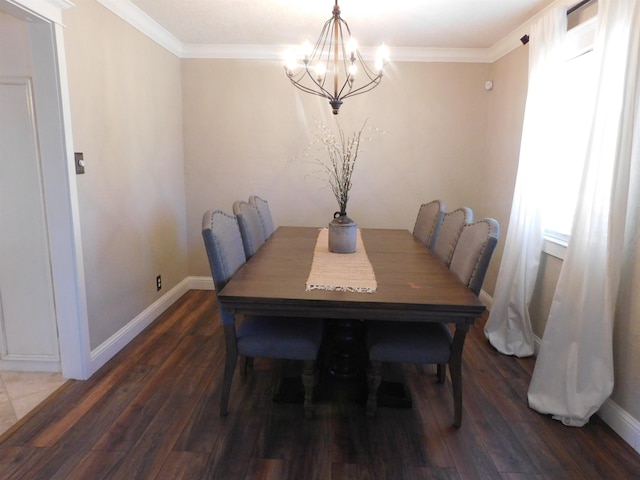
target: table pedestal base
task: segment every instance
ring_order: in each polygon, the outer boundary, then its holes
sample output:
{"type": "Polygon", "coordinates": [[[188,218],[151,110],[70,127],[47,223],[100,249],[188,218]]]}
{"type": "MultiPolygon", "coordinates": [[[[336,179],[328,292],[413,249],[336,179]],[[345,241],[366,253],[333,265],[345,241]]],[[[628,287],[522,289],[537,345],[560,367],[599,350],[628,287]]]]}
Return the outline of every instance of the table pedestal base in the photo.
{"type": "Polygon", "coordinates": [[[366,367],[367,358],[367,354],[364,342],[364,338],[365,328],[363,322],[356,320],[332,320],[328,322],[327,335],[327,353],[326,357],[328,375],[343,380],[353,380],[362,375],[363,371],[366,367]]]}
{"type": "MultiPolygon", "coordinates": [[[[314,403],[354,403],[365,406],[367,399],[367,387],[364,375],[350,380],[343,380],[330,377],[321,378],[320,383],[314,397],[314,403]]],[[[403,382],[382,381],[378,391],[378,406],[392,408],[412,408],[412,401],[410,392],[403,382]]],[[[300,376],[281,377],[276,387],[272,399],[276,403],[304,403],[304,388],[300,376]]]]}

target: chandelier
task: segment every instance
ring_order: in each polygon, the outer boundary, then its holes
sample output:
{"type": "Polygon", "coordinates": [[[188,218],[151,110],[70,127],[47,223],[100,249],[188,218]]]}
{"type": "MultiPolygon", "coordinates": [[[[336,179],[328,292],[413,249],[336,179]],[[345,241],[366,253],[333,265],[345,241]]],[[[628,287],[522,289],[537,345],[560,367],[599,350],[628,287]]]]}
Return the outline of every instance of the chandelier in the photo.
{"type": "Polygon", "coordinates": [[[337,115],[345,98],[370,91],[380,83],[385,65],[389,58],[389,50],[383,43],[378,50],[373,70],[365,63],[358,49],[357,43],[353,37],[346,21],[341,18],[338,0],[335,0],[332,16],[324,25],[316,44],[313,48],[309,42],[305,42],[297,53],[290,49],[285,55],[285,71],[292,84],[304,92],[327,98],[333,110],[333,114],[337,115]]]}

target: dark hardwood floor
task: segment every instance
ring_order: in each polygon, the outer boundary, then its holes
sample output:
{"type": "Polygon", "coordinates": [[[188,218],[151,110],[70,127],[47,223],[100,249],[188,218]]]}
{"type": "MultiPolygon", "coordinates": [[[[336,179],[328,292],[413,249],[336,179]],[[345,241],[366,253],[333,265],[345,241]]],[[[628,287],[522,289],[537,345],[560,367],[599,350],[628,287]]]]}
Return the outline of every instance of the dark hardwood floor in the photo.
{"type": "Polygon", "coordinates": [[[501,356],[488,345],[482,333],[482,322],[477,322],[467,339],[463,359],[464,397],[463,427],[452,428],[453,412],[450,383],[437,384],[434,367],[406,365],[398,371],[409,387],[413,401],[412,409],[379,408],[377,418],[367,418],[362,404],[334,393],[318,400],[316,418],[306,421],[301,404],[272,402],[272,394],[282,372],[289,367],[277,361],[257,359],[249,375],[242,375],[240,361],[230,396],[230,413],[226,418],[218,415],[224,348],[214,291],[190,291],[88,381],[69,381],[49,399],[0,438],[0,478],[5,479],[238,479],[502,479],[640,479],[640,456],[595,416],[584,428],[569,428],[528,408],[525,396],[534,360],[501,356]]]}

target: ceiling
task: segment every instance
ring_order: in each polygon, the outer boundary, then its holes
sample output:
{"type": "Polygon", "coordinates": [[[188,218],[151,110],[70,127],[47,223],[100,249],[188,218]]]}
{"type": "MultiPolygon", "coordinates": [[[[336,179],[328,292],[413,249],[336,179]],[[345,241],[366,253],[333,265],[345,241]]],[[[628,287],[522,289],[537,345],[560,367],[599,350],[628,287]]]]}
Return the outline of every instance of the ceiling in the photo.
{"type": "MultiPolygon", "coordinates": [[[[393,47],[412,48],[490,48],[555,0],[339,0],[342,18],[347,21],[354,36],[361,46],[376,46],[384,41],[393,51],[393,47]]],[[[129,0],[184,45],[257,45],[276,46],[301,44],[304,40],[315,41],[325,21],[331,17],[334,0],[129,0]]]]}

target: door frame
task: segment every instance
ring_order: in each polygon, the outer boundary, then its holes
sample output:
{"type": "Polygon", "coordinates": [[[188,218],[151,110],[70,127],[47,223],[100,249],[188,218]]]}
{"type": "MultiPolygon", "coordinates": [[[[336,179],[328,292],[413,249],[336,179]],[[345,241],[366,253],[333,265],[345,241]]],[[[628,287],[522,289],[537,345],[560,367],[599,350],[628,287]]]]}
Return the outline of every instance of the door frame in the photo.
{"type": "Polygon", "coordinates": [[[74,6],[71,2],[64,0],[0,0],[1,10],[27,23],[31,47],[36,116],[50,248],[55,307],[62,374],[65,378],[86,379],[93,373],[91,369],[86,296],[75,165],[71,124],[69,91],[63,37],[62,10],[74,6]]]}

